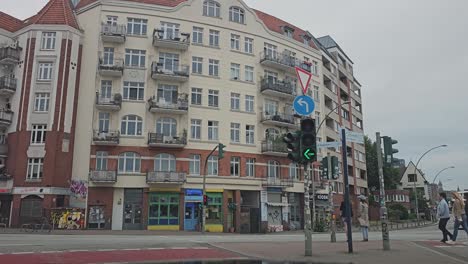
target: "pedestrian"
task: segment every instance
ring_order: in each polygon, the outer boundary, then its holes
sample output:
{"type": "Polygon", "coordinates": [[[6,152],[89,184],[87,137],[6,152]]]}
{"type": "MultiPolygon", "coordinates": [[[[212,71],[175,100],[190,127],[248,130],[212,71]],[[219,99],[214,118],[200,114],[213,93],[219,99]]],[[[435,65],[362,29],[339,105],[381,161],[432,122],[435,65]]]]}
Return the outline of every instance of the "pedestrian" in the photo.
{"type": "Polygon", "coordinates": [[[452,212],[454,216],[454,228],[452,241],[455,242],[457,238],[458,232],[458,230],[460,226],[461,225],[467,234],[468,236],[468,228],[466,224],[467,218],[467,216],[465,210],[466,209],[465,204],[462,197],[461,196],[458,192],[452,192],[452,197],[454,201],[453,203],[452,212]]]}
{"type": "Polygon", "coordinates": [[[366,197],[363,194],[358,197],[360,201],[359,205],[358,218],[358,219],[361,229],[363,237],[363,242],[367,242],[368,240],[368,231],[369,221],[368,210],[369,210],[366,197]]]}
{"type": "MultiPolygon", "coordinates": [[[[348,228],[347,223],[346,210],[346,206],[344,201],[342,201],[340,207],[341,214],[341,218],[343,223],[344,231],[346,235],[347,241],[349,240],[348,235],[348,231],[347,233],[348,228]]],[[[352,205],[350,201],[351,207],[351,213],[350,221],[351,223],[353,215],[352,205]]],[[[352,223],[351,224],[352,227],[352,223]]]]}
{"type": "Polygon", "coordinates": [[[438,210],[439,224],[439,228],[442,232],[443,236],[443,238],[440,242],[447,243],[454,243],[450,241],[448,241],[448,237],[453,238],[453,235],[446,229],[447,223],[450,218],[450,214],[448,205],[446,201],[446,194],[444,193],[439,193],[439,202],[437,212],[438,210]]]}

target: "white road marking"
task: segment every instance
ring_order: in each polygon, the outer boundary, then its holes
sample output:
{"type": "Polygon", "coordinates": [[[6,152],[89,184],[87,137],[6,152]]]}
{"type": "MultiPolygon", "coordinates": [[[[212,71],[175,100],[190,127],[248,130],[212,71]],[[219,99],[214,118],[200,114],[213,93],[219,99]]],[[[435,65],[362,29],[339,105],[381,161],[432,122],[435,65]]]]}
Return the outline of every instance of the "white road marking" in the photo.
{"type": "Polygon", "coordinates": [[[95,251],[103,251],[101,252],[110,251],[114,251],[119,249],[98,249],[95,251]]]}
{"type": "Polygon", "coordinates": [[[466,262],[459,259],[455,258],[451,256],[440,252],[423,246],[416,244],[418,243],[411,242],[409,242],[415,246],[420,247],[418,248],[424,249],[438,255],[448,258],[460,263],[466,264],[466,262]]]}
{"type": "Polygon", "coordinates": [[[68,252],[87,252],[91,250],[79,249],[78,249],[76,250],[68,250],[68,252]]]}
{"type": "Polygon", "coordinates": [[[183,249],[189,249],[186,247],[172,247],[169,249],[174,249],[178,250],[183,249]]]}
{"type": "Polygon", "coordinates": [[[146,248],[146,250],[162,250],[165,248],[146,248]]]}
{"type": "Polygon", "coordinates": [[[191,249],[199,249],[197,250],[210,249],[207,247],[194,247],[191,249]]]}
{"type": "Polygon", "coordinates": [[[57,253],[62,253],[65,251],[44,251],[40,252],[37,252],[42,254],[57,253]]]}
{"type": "Polygon", "coordinates": [[[16,255],[25,254],[32,254],[36,252],[14,252],[10,254],[16,255]]]}

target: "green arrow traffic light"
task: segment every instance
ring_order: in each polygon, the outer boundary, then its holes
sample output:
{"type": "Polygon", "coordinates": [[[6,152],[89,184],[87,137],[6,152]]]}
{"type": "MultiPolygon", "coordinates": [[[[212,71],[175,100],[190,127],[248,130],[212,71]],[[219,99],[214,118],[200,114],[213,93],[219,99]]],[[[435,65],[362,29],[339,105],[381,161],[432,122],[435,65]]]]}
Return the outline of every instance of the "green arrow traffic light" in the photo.
{"type": "Polygon", "coordinates": [[[303,154],[303,155],[307,160],[311,160],[315,155],[315,154],[312,149],[309,149],[309,148],[305,150],[303,154]]]}

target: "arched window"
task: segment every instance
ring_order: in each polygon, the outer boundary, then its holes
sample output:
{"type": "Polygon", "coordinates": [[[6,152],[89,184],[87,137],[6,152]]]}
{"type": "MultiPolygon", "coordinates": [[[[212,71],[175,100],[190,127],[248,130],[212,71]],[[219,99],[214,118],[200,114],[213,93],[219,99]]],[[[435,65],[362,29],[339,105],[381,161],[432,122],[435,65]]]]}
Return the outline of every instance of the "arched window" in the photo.
{"type": "Polygon", "coordinates": [[[244,10],[238,7],[230,7],[229,12],[229,17],[230,21],[238,23],[245,24],[245,14],[244,10]]]}
{"type": "Polygon", "coordinates": [[[119,172],[132,173],[140,172],[141,159],[139,154],[134,152],[125,152],[119,155],[118,168],[119,172]]]}
{"type": "Polygon", "coordinates": [[[177,132],[177,123],[175,119],[171,118],[163,117],[165,118],[160,118],[157,120],[156,127],[156,132],[157,134],[161,134],[164,136],[176,136],[177,132]]]}
{"type": "Polygon", "coordinates": [[[280,135],[280,133],[278,129],[274,128],[267,128],[265,132],[265,136],[266,140],[273,140],[277,139],[280,135]]]}
{"type": "Polygon", "coordinates": [[[267,164],[267,174],[268,178],[280,178],[280,164],[276,161],[273,160],[269,160],[267,164]]]}
{"type": "Polygon", "coordinates": [[[23,223],[27,223],[32,221],[42,216],[43,203],[43,199],[41,197],[34,195],[29,195],[21,200],[20,209],[20,221],[23,223]]]}
{"type": "Polygon", "coordinates": [[[209,0],[205,0],[203,6],[203,15],[205,16],[216,17],[220,17],[220,4],[215,1],[209,0]]]}
{"type": "Polygon", "coordinates": [[[127,115],[122,118],[121,125],[121,133],[122,135],[133,136],[142,135],[142,125],[143,123],[142,118],[136,115],[127,115]]]}
{"type": "Polygon", "coordinates": [[[160,153],[162,154],[158,154],[155,158],[154,170],[156,171],[169,172],[175,172],[176,170],[176,158],[172,155],[164,153],[160,153]]]}

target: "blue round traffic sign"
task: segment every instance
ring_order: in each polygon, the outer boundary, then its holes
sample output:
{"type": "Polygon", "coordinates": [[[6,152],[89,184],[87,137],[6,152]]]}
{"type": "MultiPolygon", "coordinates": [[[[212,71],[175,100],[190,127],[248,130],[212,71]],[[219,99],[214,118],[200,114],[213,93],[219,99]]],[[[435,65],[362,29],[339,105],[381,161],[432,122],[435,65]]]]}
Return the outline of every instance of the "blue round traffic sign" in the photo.
{"type": "Polygon", "coordinates": [[[300,95],[302,96],[296,96],[296,97],[293,104],[294,109],[298,115],[309,115],[314,111],[315,105],[315,104],[312,98],[308,96],[304,95],[300,95]]]}

